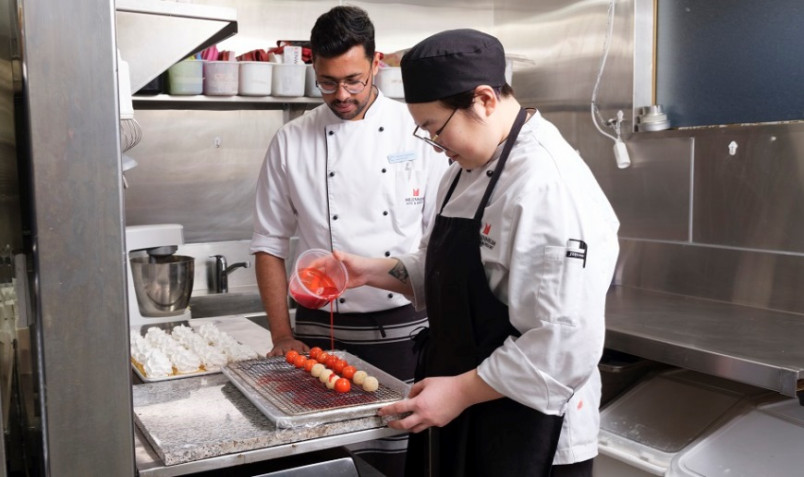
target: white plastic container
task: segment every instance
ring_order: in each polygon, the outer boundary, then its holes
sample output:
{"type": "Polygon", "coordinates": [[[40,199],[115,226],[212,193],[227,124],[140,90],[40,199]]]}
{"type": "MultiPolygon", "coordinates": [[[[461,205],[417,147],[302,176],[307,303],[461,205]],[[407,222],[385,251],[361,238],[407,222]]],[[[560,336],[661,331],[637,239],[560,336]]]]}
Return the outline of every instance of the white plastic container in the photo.
{"type": "Polygon", "coordinates": [[[316,85],[316,76],[315,71],[312,65],[307,65],[305,83],[305,96],[310,97],[322,97],[322,94],[320,90],[316,85]]]}
{"type": "Polygon", "coordinates": [[[666,476],[673,460],[684,452],[693,441],[706,436],[733,417],[750,408],[753,398],[766,392],[757,388],[688,371],[671,371],[643,381],[612,402],[601,411],[599,443],[599,454],[595,461],[593,472],[594,477],[637,477],[666,476]]]}
{"type": "Polygon", "coordinates": [[[237,61],[204,61],[204,95],[229,96],[238,94],[239,70],[239,65],[237,61]]]}
{"type": "Polygon", "coordinates": [[[203,61],[199,60],[184,60],[177,63],[168,69],[168,93],[174,95],[199,95],[203,93],[203,61]]]}
{"type": "Polygon", "coordinates": [[[267,62],[251,61],[239,63],[240,70],[239,73],[239,83],[238,94],[244,96],[266,96],[271,94],[272,76],[272,64],[267,62]]]}
{"type": "Polygon", "coordinates": [[[305,78],[307,65],[303,64],[286,64],[273,64],[272,73],[272,96],[287,97],[297,97],[304,96],[305,92],[305,78]]]}
{"type": "Polygon", "coordinates": [[[404,91],[400,67],[384,67],[379,69],[376,78],[376,84],[379,90],[386,96],[391,98],[404,99],[404,91]]]}
{"type": "Polygon", "coordinates": [[[728,477],[751,476],[776,477],[801,475],[804,470],[804,409],[796,399],[787,399],[783,401],[761,405],[731,421],[706,438],[695,443],[684,453],[674,460],[666,475],[670,477],[728,477]]]}

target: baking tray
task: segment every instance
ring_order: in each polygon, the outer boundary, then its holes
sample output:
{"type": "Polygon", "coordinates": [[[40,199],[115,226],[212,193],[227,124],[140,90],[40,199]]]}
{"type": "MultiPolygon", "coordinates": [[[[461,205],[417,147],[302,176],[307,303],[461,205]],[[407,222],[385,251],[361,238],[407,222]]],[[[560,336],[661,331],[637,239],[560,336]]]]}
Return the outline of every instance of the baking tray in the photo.
{"type": "MultiPolygon", "coordinates": [[[[220,368],[209,370],[200,370],[195,372],[176,374],[164,377],[150,377],[146,376],[143,370],[136,364],[134,360],[130,357],[132,368],[137,376],[144,382],[154,382],[167,381],[185,378],[194,377],[213,374],[222,372],[220,368]]],[[[162,329],[170,335],[174,326],[183,325],[193,328],[187,320],[144,325],[139,328],[139,333],[144,337],[148,329],[153,327],[157,327],[162,329]]],[[[132,327],[130,332],[137,332],[137,327],[132,327]]]]}
{"type": "Polygon", "coordinates": [[[405,398],[409,390],[409,385],[359,358],[344,351],[328,352],[344,359],[359,370],[363,370],[379,380],[379,389],[375,392],[367,392],[355,384],[348,393],[340,394],[329,389],[310,373],[288,364],[282,356],[242,361],[226,365],[221,372],[267,417],[279,428],[310,426],[376,415],[376,409],[405,398]]]}

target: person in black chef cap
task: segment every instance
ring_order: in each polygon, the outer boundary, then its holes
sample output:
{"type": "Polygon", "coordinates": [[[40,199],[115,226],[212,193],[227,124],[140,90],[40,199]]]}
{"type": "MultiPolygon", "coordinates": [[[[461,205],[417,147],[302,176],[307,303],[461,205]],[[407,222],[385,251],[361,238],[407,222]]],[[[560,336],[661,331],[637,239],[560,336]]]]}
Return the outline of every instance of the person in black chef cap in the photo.
{"type": "Polygon", "coordinates": [[[417,337],[422,347],[416,379],[408,398],[380,409],[380,416],[397,416],[388,426],[411,431],[406,475],[494,476],[503,475],[554,476],[591,476],[599,426],[600,380],[597,364],[603,351],[605,298],[618,255],[617,217],[587,165],[554,127],[535,110],[521,107],[505,79],[505,53],[497,38],[469,28],[442,32],[423,40],[404,55],[401,65],[406,103],[416,124],[413,134],[454,161],[439,184],[435,224],[419,252],[388,258],[370,258],[336,252],[350,272],[350,287],[367,285],[405,293],[417,307],[427,306],[431,328],[417,337]]]}

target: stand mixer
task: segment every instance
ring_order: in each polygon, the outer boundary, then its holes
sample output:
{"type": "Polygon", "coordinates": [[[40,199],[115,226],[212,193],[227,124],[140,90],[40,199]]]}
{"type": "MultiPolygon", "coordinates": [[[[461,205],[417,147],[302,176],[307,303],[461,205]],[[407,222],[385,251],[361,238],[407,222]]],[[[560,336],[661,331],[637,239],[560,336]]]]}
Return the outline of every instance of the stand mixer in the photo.
{"type": "Polygon", "coordinates": [[[175,255],[179,245],[183,244],[183,226],[179,224],[155,224],[155,225],[126,226],[126,261],[128,289],[129,327],[185,320],[191,319],[188,305],[193,286],[194,272],[194,257],[175,255]]]}

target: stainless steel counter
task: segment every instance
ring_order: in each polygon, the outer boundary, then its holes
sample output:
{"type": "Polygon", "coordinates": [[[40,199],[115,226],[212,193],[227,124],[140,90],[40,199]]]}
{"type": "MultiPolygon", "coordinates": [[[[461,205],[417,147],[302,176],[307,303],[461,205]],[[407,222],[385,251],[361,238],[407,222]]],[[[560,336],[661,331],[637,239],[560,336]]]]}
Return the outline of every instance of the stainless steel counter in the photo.
{"type": "Polygon", "coordinates": [[[651,291],[613,286],[607,297],[607,328],[606,347],[661,362],[761,387],[794,397],[804,393],[804,316],[651,291]]]}
{"type": "MultiPolygon", "coordinates": [[[[401,434],[387,427],[383,419],[375,416],[290,429],[279,429],[256,408],[223,374],[215,374],[166,381],[135,384],[133,390],[136,465],[140,476],[177,476],[311,452],[401,434]]],[[[271,348],[270,332],[241,316],[228,316],[208,319],[192,320],[197,322],[212,321],[219,328],[263,355],[271,348]]]]}

